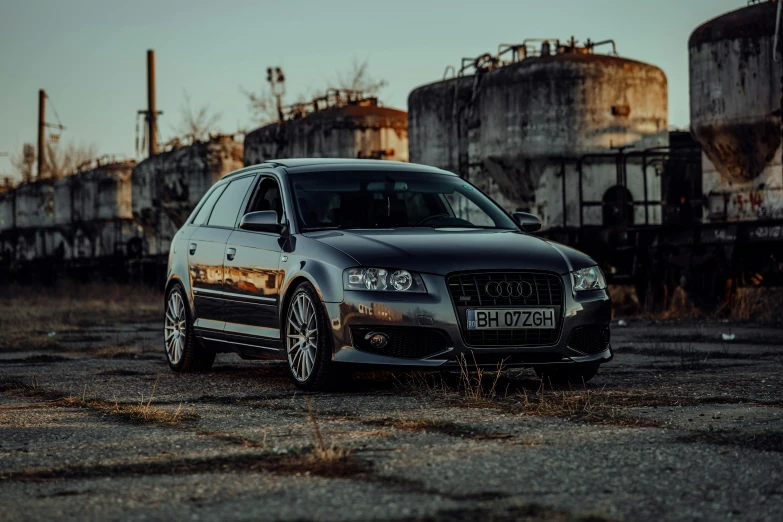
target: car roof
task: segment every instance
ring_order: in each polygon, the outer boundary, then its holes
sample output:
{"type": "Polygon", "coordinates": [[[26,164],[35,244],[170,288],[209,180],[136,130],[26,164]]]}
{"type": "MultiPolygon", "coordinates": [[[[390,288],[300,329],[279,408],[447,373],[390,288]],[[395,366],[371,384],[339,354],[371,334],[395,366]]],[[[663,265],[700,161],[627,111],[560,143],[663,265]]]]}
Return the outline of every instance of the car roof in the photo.
{"type": "Polygon", "coordinates": [[[258,167],[264,167],[271,168],[282,167],[288,172],[295,173],[306,172],[333,171],[342,169],[355,170],[401,170],[413,172],[425,172],[451,175],[456,176],[456,174],[434,167],[413,163],[386,160],[343,158],[292,158],[290,159],[281,159],[269,160],[259,164],[250,166],[230,174],[226,177],[258,167]]]}

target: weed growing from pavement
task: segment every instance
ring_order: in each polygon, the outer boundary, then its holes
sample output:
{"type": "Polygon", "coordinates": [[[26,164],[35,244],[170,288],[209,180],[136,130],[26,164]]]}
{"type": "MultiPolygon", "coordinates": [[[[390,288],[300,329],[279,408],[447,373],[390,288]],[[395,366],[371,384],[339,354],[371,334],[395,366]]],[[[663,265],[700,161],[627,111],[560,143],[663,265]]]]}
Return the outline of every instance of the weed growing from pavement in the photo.
{"type": "Polygon", "coordinates": [[[348,461],[352,456],[352,452],[350,449],[337,446],[333,444],[327,446],[325,442],[316,416],[312,409],[309,397],[305,397],[306,404],[309,418],[313,426],[314,432],[314,440],[315,444],[312,450],[308,455],[310,460],[314,463],[321,464],[339,463],[348,461]]]}
{"type": "Polygon", "coordinates": [[[81,395],[65,394],[40,387],[35,377],[31,384],[25,384],[19,381],[0,381],[0,393],[19,396],[46,401],[52,407],[84,408],[94,412],[133,422],[161,424],[177,424],[183,421],[191,421],[196,420],[200,417],[194,412],[183,412],[181,403],[174,413],[152,405],[155,390],[157,381],[150,396],[145,401],[143,396],[138,404],[121,404],[115,399],[114,403],[95,398],[87,398],[86,385],[83,389],[81,395]]]}

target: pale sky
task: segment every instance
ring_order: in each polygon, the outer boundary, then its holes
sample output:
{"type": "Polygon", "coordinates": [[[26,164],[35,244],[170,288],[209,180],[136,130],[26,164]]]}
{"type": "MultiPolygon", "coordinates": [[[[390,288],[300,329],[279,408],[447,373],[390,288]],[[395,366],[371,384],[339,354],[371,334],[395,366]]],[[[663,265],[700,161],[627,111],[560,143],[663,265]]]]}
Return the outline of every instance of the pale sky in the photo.
{"type": "MultiPolygon", "coordinates": [[[[265,84],[266,66],[281,65],[286,73],[289,103],[300,93],[314,94],[322,90],[356,61],[368,60],[370,76],[389,82],[379,95],[385,105],[407,110],[407,94],[417,86],[441,79],[446,65],[457,65],[462,57],[497,51],[499,43],[516,43],[528,38],[616,40],[619,55],[661,66],[669,80],[669,125],[687,127],[689,123],[687,37],[703,21],[746,5],[746,0],[485,0],[470,2],[431,0],[366,1],[178,0],[0,0],[0,153],[20,151],[24,142],[36,142],[37,89],[45,88],[66,130],[61,141],[96,145],[100,153],[135,157],[135,113],[146,106],[146,49],[156,49],[158,108],[164,112],[159,124],[163,140],[170,139],[181,120],[182,90],[187,90],[195,107],[208,104],[211,110],[222,114],[218,125],[224,132],[253,127],[240,86],[257,90],[265,84]]],[[[12,173],[8,158],[0,157],[0,175],[12,173]]],[[[55,121],[50,105],[47,121],[55,121]]]]}

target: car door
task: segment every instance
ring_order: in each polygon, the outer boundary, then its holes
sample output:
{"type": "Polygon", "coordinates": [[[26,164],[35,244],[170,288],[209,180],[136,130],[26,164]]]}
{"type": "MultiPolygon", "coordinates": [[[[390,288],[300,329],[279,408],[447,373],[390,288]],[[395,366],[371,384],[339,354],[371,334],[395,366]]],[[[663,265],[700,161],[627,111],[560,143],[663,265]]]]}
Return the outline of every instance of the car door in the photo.
{"type": "MultiPolygon", "coordinates": [[[[254,344],[266,347],[275,347],[280,338],[278,310],[282,277],[279,270],[281,253],[284,240],[279,234],[235,229],[226,243],[225,278],[224,293],[226,297],[225,308],[225,334],[253,337],[254,344]]],[[[261,175],[244,212],[276,210],[279,224],[284,222],[283,204],[279,185],[274,177],[261,175]]]]}
{"type": "MultiPolygon", "coordinates": [[[[232,231],[240,208],[245,199],[248,190],[253,180],[253,175],[230,181],[223,189],[213,193],[215,201],[208,212],[208,216],[197,215],[196,219],[205,221],[193,232],[188,241],[188,263],[196,315],[194,326],[199,330],[222,331],[224,326],[223,306],[224,302],[224,261],[225,245],[232,231]]],[[[208,332],[200,331],[201,336],[208,332]]]]}

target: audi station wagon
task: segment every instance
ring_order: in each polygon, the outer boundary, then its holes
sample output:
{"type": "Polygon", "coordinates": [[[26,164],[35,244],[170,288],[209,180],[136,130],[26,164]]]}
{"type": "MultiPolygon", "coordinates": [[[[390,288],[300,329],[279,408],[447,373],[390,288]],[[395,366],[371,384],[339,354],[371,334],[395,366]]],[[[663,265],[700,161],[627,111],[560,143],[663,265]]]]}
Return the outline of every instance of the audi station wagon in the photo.
{"type": "Polygon", "coordinates": [[[520,211],[510,215],[474,185],[452,173],[421,165],[374,160],[296,159],[265,162],[227,175],[209,190],[171,242],[166,290],[165,351],[173,371],[205,371],[212,367],[217,352],[234,352],[247,359],[284,359],[294,383],[303,389],[323,389],[339,383],[357,369],[455,370],[461,368],[533,367],[542,379],[579,383],[589,380],[613,356],[610,344],[610,303],[604,276],[594,260],[577,250],[533,235],[542,225],[535,216],[520,211]]]}

